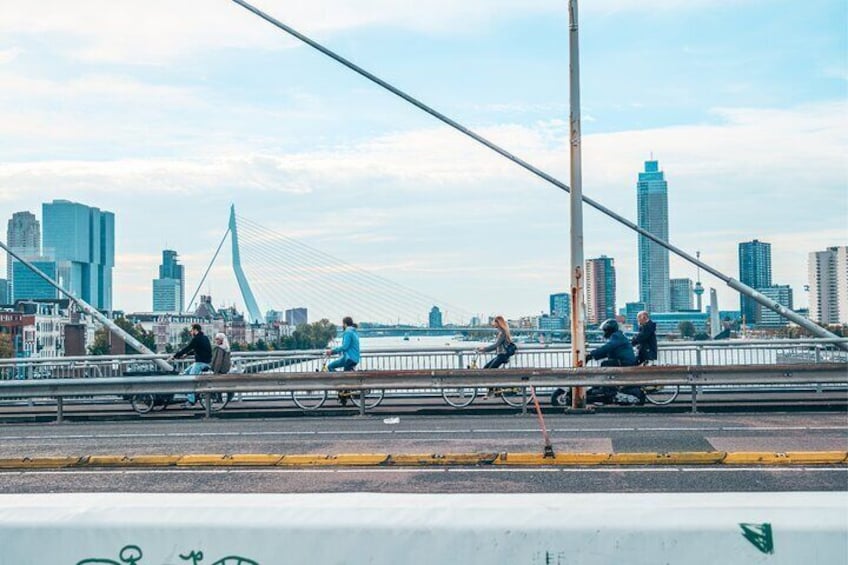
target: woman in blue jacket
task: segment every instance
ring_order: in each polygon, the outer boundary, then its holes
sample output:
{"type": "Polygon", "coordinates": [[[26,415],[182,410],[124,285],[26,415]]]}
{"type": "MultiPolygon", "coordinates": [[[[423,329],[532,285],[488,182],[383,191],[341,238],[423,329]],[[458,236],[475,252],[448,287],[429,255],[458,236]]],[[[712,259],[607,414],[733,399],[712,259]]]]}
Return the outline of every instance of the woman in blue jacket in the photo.
{"type": "Polygon", "coordinates": [[[353,321],[351,317],[348,316],[343,318],[342,324],[343,328],[342,343],[340,346],[326,351],[326,355],[337,354],[342,354],[339,358],[329,363],[327,367],[328,371],[334,371],[340,368],[344,371],[352,371],[360,361],[360,346],[359,337],[356,331],[357,326],[353,321]]]}

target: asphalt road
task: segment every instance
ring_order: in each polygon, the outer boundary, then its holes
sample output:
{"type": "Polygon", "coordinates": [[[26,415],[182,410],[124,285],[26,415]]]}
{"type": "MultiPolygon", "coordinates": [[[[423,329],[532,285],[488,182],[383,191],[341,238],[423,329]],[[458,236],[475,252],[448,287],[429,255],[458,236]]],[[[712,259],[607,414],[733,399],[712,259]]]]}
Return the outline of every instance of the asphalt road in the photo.
{"type": "MultiPolygon", "coordinates": [[[[93,469],[0,471],[0,492],[338,492],[361,491],[390,492],[676,492],[848,490],[847,467],[662,467],[497,468],[491,467],[318,469],[306,468],[93,469]]],[[[0,457],[19,457],[212,453],[383,453],[540,452],[543,440],[534,414],[475,415],[462,413],[424,415],[398,410],[370,416],[302,416],[203,420],[182,418],[90,422],[7,424],[0,427],[0,457]],[[398,424],[384,422],[389,417],[400,417],[398,424]]],[[[699,414],[647,413],[614,411],[585,415],[548,414],[545,419],[557,452],[770,451],[848,450],[848,412],[771,412],[699,414]]]]}

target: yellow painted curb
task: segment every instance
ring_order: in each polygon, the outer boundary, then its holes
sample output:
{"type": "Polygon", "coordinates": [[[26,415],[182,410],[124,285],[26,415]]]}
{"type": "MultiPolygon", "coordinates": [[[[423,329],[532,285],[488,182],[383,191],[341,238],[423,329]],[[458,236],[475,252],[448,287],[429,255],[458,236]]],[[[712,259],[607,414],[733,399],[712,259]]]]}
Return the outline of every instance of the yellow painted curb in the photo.
{"type": "Polygon", "coordinates": [[[80,466],[129,466],[133,464],[132,459],[126,456],[108,455],[93,455],[86,457],[82,457],[77,464],[80,466]]]}
{"type": "Polygon", "coordinates": [[[330,456],[326,454],[305,454],[301,455],[284,455],[277,464],[279,466],[307,466],[332,465],[333,463],[329,461],[330,456]]]}
{"type": "Polygon", "coordinates": [[[76,465],[80,459],[79,457],[37,457],[31,458],[25,457],[23,458],[4,458],[0,459],[0,468],[7,469],[26,469],[49,468],[62,468],[76,465]]]}
{"type": "Polygon", "coordinates": [[[176,463],[177,466],[214,466],[229,465],[224,454],[193,454],[191,455],[185,455],[179,458],[176,463]]]}
{"type": "Polygon", "coordinates": [[[791,464],[836,464],[845,463],[848,458],[848,451],[810,451],[808,452],[787,452],[786,455],[789,459],[791,464]]]}
{"type": "Polygon", "coordinates": [[[283,457],[281,454],[234,454],[227,457],[225,460],[227,465],[228,464],[239,466],[276,466],[283,457]]]}
{"type": "Polygon", "coordinates": [[[331,465],[346,466],[378,466],[386,463],[389,458],[389,454],[338,454],[340,455],[331,456],[331,465]]]}
{"type": "Polygon", "coordinates": [[[787,465],[792,463],[785,453],[767,452],[728,452],[722,463],[726,465],[787,465]]]}
{"type": "Polygon", "coordinates": [[[547,458],[541,453],[503,453],[493,462],[496,465],[531,466],[547,466],[551,465],[562,466],[571,466],[598,465],[607,461],[610,457],[610,453],[561,453],[557,454],[552,458],[547,458]]]}
{"type": "Polygon", "coordinates": [[[448,453],[444,454],[406,454],[390,455],[388,465],[401,466],[427,466],[460,465],[464,466],[473,465],[484,465],[491,464],[499,455],[495,453],[448,453]]]}
{"type": "Polygon", "coordinates": [[[643,452],[641,453],[611,453],[609,459],[604,463],[610,465],[650,465],[658,461],[660,454],[655,452],[643,452]]]}
{"type": "Polygon", "coordinates": [[[130,458],[130,465],[141,466],[175,466],[182,456],[176,455],[137,455],[130,458]]]}
{"type": "Polygon", "coordinates": [[[717,451],[715,452],[678,452],[656,453],[647,452],[645,453],[618,453],[612,454],[605,464],[614,465],[704,465],[717,464],[722,462],[726,456],[726,452],[717,451]]]}

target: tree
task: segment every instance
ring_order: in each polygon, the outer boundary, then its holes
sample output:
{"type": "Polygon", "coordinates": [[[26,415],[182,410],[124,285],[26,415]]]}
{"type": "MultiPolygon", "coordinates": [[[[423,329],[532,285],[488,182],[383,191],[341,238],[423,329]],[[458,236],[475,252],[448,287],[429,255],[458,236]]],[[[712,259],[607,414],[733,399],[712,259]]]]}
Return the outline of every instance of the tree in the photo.
{"type": "Polygon", "coordinates": [[[11,337],[8,333],[0,333],[0,358],[10,358],[14,356],[14,349],[11,337]]]}
{"type": "Polygon", "coordinates": [[[689,321],[681,321],[678,325],[678,329],[682,337],[687,338],[691,338],[695,335],[696,331],[695,327],[693,323],[689,321]]]}
{"type": "Polygon", "coordinates": [[[94,343],[89,348],[89,355],[107,355],[110,353],[109,330],[104,326],[96,330],[94,343]]]}

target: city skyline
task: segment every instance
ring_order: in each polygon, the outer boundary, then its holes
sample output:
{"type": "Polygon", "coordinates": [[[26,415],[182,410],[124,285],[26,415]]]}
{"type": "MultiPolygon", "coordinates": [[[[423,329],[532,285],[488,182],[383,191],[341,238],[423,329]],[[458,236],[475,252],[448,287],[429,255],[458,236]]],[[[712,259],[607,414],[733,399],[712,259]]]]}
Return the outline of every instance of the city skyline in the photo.
{"type": "MultiPolygon", "coordinates": [[[[115,305],[130,312],[149,309],[151,280],[163,248],[179,248],[186,271],[186,286],[193,290],[226,228],[228,203],[234,202],[242,214],[388,278],[471,311],[516,316],[545,309],[550,294],[568,287],[568,198],[283,37],[236,6],[163,7],[154,3],[127,8],[104,25],[97,3],[83,2],[44,14],[32,6],[14,5],[0,15],[0,84],[8,103],[0,106],[4,161],[0,167],[0,212],[4,218],[60,197],[113,211],[121,218],[116,230],[115,305]],[[173,21],[180,33],[161,28],[161,21],[173,21]]],[[[845,4],[818,1],[812,9],[781,1],[764,10],[759,2],[661,2],[652,10],[606,0],[581,6],[584,193],[636,221],[633,177],[653,152],[669,179],[668,219],[672,242],[733,277],[738,274],[736,244],[756,238],[772,242],[774,279],[795,288],[796,307],[804,307],[808,253],[846,243],[846,130],[845,4]]],[[[437,12],[423,6],[346,2],[318,17],[310,8],[268,0],[262,7],[558,177],[568,179],[567,11],[554,1],[445,4],[437,12]]],[[[619,305],[639,300],[636,237],[629,231],[587,210],[584,255],[616,257],[619,305]]],[[[202,290],[221,304],[241,303],[225,249],[202,290]]],[[[735,309],[739,295],[704,273],[703,286],[718,288],[721,309],[735,309]]],[[[671,256],[669,278],[697,278],[694,268],[671,256]]],[[[263,310],[289,308],[285,297],[257,296],[263,310]]]]}

